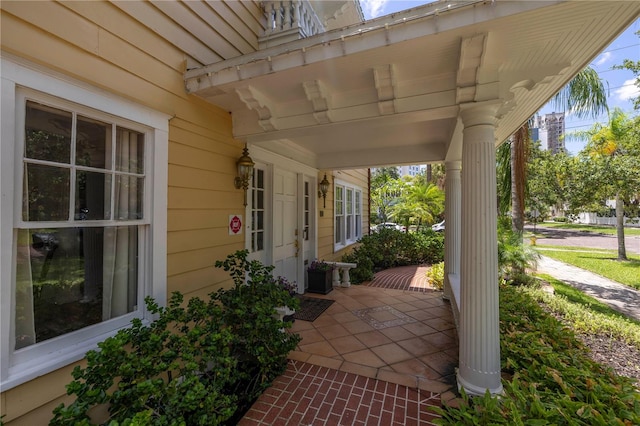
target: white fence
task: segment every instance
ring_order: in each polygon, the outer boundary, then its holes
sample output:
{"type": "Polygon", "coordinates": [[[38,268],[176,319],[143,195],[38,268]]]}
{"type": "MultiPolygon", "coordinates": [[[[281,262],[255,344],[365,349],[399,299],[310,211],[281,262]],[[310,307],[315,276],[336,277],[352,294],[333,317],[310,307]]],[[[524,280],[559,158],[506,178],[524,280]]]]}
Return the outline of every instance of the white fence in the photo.
{"type": "MultiPolygon", "coordinates": [[[[578,223],[594,225],[603,225],[616,226],[616,217],[601,217],[596,214],[598,213],[580,213],[576,221],[578,223]]],[[[624,217],[624,227],[640,227],[640,217],[632,218],[624,217]]]]}

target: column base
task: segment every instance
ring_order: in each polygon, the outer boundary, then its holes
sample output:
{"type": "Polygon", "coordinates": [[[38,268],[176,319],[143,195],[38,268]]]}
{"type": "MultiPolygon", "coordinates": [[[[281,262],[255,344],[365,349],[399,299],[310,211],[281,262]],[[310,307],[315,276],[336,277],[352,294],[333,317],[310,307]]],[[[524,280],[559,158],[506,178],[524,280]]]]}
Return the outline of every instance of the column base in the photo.
{"type": "Polygon", "coordinates": [[[459,370],[456,376],[458,386],[458,390],[464,389],[467,394],[471,396],[482,396],[486,393],[487,389],[491,395],[501,395],[503,392],[503,387],[500,381],[498,387],[494,388],[495,389],[481,387],[470,383],[461,377],[459,370]]]}

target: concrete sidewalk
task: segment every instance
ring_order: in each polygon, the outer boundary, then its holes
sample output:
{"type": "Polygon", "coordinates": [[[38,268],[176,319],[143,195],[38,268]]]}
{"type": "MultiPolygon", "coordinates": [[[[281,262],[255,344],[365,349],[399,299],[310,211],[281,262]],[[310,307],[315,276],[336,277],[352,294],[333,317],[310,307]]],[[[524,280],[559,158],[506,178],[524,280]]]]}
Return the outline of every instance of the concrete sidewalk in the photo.
{"type": "Polygon", "coordinates": [[[537,272],[546,273],[576,288],[606,304],[612,308],[630,317],[640,321],[640,291],[639,291],[580,268],[558,261],[542,255],[538,262],[537,272]]]}

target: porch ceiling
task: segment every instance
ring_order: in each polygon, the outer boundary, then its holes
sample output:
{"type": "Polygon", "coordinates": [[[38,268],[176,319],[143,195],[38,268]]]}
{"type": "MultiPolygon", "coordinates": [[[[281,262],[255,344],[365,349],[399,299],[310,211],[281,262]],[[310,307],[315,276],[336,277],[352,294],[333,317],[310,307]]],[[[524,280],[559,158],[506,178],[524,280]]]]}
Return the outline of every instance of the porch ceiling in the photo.
{"type": "Polygon", "coordinates": [[[498,1],[467,2],[464,6],[435,11],[446,3],[440,2],[272,48],[187,71],[185,75],[186,90],[232,112],[234,137],[252,144],[256,144],[318,168],[337,169],[459,160],[461,156],[461,124],[459,118],[460,104],[499,101],[503,103],[497,122],[496,143],[501,143],[541,107],[620,33],[640,15],[640,1],[498,1]]]}

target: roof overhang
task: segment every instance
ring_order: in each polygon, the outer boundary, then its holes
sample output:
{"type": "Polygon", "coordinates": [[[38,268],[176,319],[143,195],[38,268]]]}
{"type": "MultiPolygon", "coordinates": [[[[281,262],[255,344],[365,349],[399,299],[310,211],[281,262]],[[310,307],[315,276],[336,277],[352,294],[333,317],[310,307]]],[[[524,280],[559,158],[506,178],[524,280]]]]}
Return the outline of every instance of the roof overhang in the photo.
{"type": "Polygon", "coordinates": [[[459,116],[461,106],[482,102],[500,102],[502,106],[497,116],[496,143],[501,143],[537,111],[616,37],[640,15],[640,2],[620,1],[497,1],[448,2],[457,6],[440,9],[446,3],[440,2],[213,64],[185,72],[187,92],[200,96],[232,113],[234,138],[258,145],[318,168],[336,169],[369,167],[393,164],[414,164],[459,160],[461,156],[462,128],[459,116]]]}

